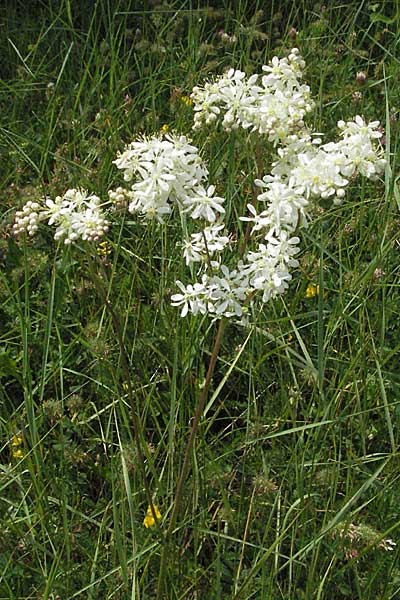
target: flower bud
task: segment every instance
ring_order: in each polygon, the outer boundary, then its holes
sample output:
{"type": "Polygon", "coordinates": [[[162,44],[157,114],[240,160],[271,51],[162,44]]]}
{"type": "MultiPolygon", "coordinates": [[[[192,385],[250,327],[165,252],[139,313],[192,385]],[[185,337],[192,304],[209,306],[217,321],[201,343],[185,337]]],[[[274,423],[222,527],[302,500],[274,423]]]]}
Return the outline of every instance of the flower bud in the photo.
{"type": "Polygon", "coordinates": [[[355,76],[356,81],[359,85],[363,85],[366,81],[367,77],[366,73],[363,71],[359,71],[358,73],[357,71],[356,78],[355,76]]]}

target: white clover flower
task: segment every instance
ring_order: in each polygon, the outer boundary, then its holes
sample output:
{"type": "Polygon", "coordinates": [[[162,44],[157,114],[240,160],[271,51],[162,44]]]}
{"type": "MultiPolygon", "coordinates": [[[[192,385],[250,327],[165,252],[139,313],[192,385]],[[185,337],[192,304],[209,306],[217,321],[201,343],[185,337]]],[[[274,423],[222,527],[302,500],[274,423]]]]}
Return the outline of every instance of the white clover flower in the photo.
{"type": "Polygon", "coordinates": [[[185,207],[184,212],[188,212],[192,219],[202,218],[212,223],[216,221],[217,217],[216,213],[224,214],[225,210],[222,205],[225,199],[217,196],[213,196],[215,189],[215,185],[211,185],[206,189],[201,186],[197,187],[193,192],[193,196],[188,197],[182,202],[185,207]]]}

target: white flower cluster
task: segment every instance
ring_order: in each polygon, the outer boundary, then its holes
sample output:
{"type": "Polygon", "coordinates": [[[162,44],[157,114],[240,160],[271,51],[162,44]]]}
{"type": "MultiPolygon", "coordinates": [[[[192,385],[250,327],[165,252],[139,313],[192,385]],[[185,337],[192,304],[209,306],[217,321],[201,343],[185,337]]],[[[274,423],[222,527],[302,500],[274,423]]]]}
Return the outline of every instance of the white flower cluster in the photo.
{"type": "Polygon", "coordinates": [[[170,214],[174,203],[178,204],[180,210],[188,213],[195,219],[202,217],[211,222],[216,221],[216,213],[223,213],[223,199],[213,195],[215,190],[214,186],[204,187],[208,171],[195,146],[191,145],[185,136],[164,135],[133,142],[127,146],[125,150],[114,162],[119,169],[123,170],[125,181],[130,182],[135,179],[129,190],[118,188],[116,192],[110,191],[109,195],[111,200],[122,202],[124,197],[129,201],[128,211],[132,213],[138,213],[148,218],[155,218],[162,223],[165,216],[170,214]]]}
{"type": "Polygon", "coordinates": [[[201,283],[190,284],[186,286],[180,281],[176,282],[182,293],[172,295],[171,300],[172,306],[182,306],[181,315],[183,317],[187,315],[189,311],[195,315],[199,313],[204,314],[208,313],[220,316],[233,317],[231,316],[241,317],[243,313],[243,304],[246,299],[248,290],[247,281],[243,276],[236,271],[230,272],[226,266],[222,265],[220,269],[220,275],[213,275],[203,274],[201,283]]]}
{"type": "MultiPolygon", "coordinates": [[[[221,254],[229,245],[229,237],[224,233],[223,210],[218,210],[218,202],[212,208],[221,213],[215,227],[208,227],[201,233],[192,234],[191,239],[184,244],[185,263],[202,262],[205,270],[199,282],[185,286],[181,281],[177,282],[180,292],[171,296],[172,305],[181,307],[181,315],[205,313],[228,317],[242,317],[245,305],[253,302],[259,294],[264,303],[285,292],[292,277],[290,270],[298,266],[299,238],[296,234],[297,228],[307,225],[307,210],[313,198],[331,198],[337,203],[343,200],[346,186],[358,173],[373,180],[382,173],[386,162],[376,144],[381,135],[377,120],[368,124],[358,115],[354,121],[337,123],[342,134],[339,141],[322,144],[321,138],[309,131],[304,124],[303,117],[312,107],[308,87],[299,83],[305,63],[295,48],[286,59],[273,58],[270,66],[263,67],[262,87],[257,86],[258,76],[254,75],[247,79],[244,73],[232,69],[224,76],[201,88],[195,87],[191,96],[195,104],[194,129],[221,120],[225,130],[241,127],[264,133],[277,148],[277,160],[273,162],[271,174],[255,181],[255,185],[263,189],[256,200],[266,206],[260,213],[253,204],[248,204],[250,216],[240,218],[252,224],[250,235],[260,238],[255,249],[249,249],[233,271],[223,264],[221,254]]],[[[204,193],[202,198],[193,196],[189,202],[194,208],[191,216],[208,219],[204,193]]]]}
{"type": "Polygon", "coordinates": [[[57,240],[63,239],[66,245],[79,239],[86,241],[97,241],[108,231],[109,223],[103,213],[100,202],[100,198],[94,195],[88,195],[85,190],[77,189],[70,189],[62,196],[57,196],[54,201],[49,198],[42,199],[41,203],[28,201],[21,210],[16,212],[13,230],[16,236],[26,231],[31,236],[37,232],[39,222],[47,220],[48,225],[57,227],[53,238],[57,240]]]}
{"type": "MultiPolygon", "coordinates": [[[[121,187],[109,191],[110,202],[119,207],[128,202],[128,210],[132,213],[137,213],[147,218],[155,218],[162,224],[165,216],[170,214],[175,204],[182,215],[187,215],[194,221],[203,223],[202,230],[194,233],[183,242],[183,254],[187,265],[200,262],[206,267],[219,268],[220,260],[210,260],[232,243],[226,234],[221,219],[225,212],[224,205],[224,198],[215,195],[215,186],[206,184],[208,170],[196,147],[192,145],[186,137],[169,134],[163,137],[159,136],[130,143],[114,162],[119,169],[123,170],[125,181],[133,182],[129,190],[121,187]]],[[[210,290],[212,300],[228,309],[217,293],[217,279],[227,294],[229,276],[224,270],[222,278],[213,277],[210,290]]],[[[192,309],[197,312],[204,312],[206,304],[201,300],[192,302],[192,309]]],[[[206,286],[206,276],[202,284],[196,284],[191,292],[199,295],[201,286],[206,286]]],[[[239,293],[235,289],[234,296],[239,293]]]]}
{"type": "MultiPolygon", "coordinates": [[[[172,305],[181,307],[181,315],[209,313],[218,316],[241,318],[246,311],[245,306],[254,302],[259,295],[264,303],[285,292],[292,277],[290,270],[298,266],[299,238],[296,234],[299,227],[307,225],[309,205],[316,198],[330,198],[337,203],[341,202],[350,181],[358,174],[374,180],[384,171],[385,161],[376,145],[381,134],[377,120],[367,124],[359,115],[353,121],[337,123],[341,134],[339,141],[322,144],[321,136],[310,131],[304,123],[304,117],[313,107],[309,87],[301,82],[305,64],[297,49],[293,49],[286,59],[274,57],[269,65],[263,67],[263,74],[248,77],[241,71],[231,69],[227,74],[201,88],[195,87],[191,96],[194,102],[194,129],[220,120],[224,129],[229,130],[239,127],[264,134],[276,149],[277,159],[272,163],[271,174],[254,181],[261,191],[256,200],[263,208],[248,203],[249,215],[240,219],[248,223],[248,237],[255,239],[231,270],[225,263],[223,254],[228,248],[231,252],[235,235],[229,235],[225,222],[224,198],[215,195],[215,187],[207,182],[208,170],[196,147],[186,137],[172,134],[143,138],[128,145],[114,162],[129,185],[109,191],[109,202],[116,208],[128,207],[129,212],[163,223],[176,205],[181,215],[182,225],[187,228],[187,215],[200,227],[198,231],[184,234],[183,253],[186,264],[198,268],[199,282],[185,286],[181,281],[176,282],[180,292],[172,295],[172,305]]],[[[78,239],[96,241],[107,232],[109,225],[99,198],[80,189],[72,189],[54,199],[47,198],[39,202],[29,201],[15,216],[14,232],[35,235],[40,222],[45,220],[56,229],[54,237],[68,244],[78,239]]]]}
{"type": "Polygon", "coordinates": [[[380,122],[365,123],[361,116],[357,115],[354,120],[346,123],[339,121],[338,126],[341,131],[341,139],[337,142],[331,142],[321,145],[321,138],[312,139],[311,134],[307,134],[300,140],[289,140],[287,145],[278,149],[279,159],[273,164],[272,171],[273,177],[265,177],[263,182],[267,184],[272,181],[283,182],[296,189],[307,198],[314,197],[328,198],[332,196],[334,203],[340,203],[345,195],[345,189],[351,178],[359,174],[370,179],[375,179],[384,171],[385,161],[381,152],[377,152],[376,142],[382,135],[378,128],[380,122]]]}
{"type": "Polygon", "coordinates": [[[16,236],[26,231],[32,237],[36,232],[38,228],[39,218],[39,212],[41,208],[40,204],[32,201],[28,201],[21,210],[15,213],[15,221],[13,227],[13,232],[16,236]]]}
{"type": "Polygon", "coordinates": [[[294,47],[287,57],[281,59],[274,57],[270,64],[262,67],[264,74],[259,75],[255,74],[247,78],[244,72],[232,69],[214,81],[207,83],[201,88],[196,85],[191,95],[194,105],[194,129],[200,129],[204,124],[210,124],[221,118],[222,126],[227,131],[241,127],[267,135],[269,140],[275,145],[286,141],[288,137],[303,129],[305,115],[313,109],[309,86],[301,83],[305,63],[300,54],[298,49],[294,47]]]}
{"type": "MultiPolygon", "coordinates": [[[[224,230],[224,224],[215,225],[206,226],[202,232],[195,233],[191,235],[191,239],[183,243],[184,250],[183,255],[188,266],[190,263],[201,262],[207,264],[211,262],[211,257],[218,253],[220,253],[229,245],[231,241],[229,237],[225,235],[220,235],[220,232],[224,230]]],[[[212,265],[215,265],[215,261],[213,261],[212,265]]]]}

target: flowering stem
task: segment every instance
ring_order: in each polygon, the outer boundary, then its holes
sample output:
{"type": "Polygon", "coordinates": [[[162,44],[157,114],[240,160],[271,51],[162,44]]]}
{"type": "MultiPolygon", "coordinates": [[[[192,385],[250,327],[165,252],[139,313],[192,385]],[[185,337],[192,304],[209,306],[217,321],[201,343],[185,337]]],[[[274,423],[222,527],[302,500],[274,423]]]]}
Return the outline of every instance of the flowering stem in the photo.
{"type": "MultiPolygon", "coordinates": [[[[124,342],[121,323],[112,306],[105,289],[102,279],[95,270],[93,263],[92,257],[88,255],[88,260],[93,282],[112,320],[120,351],[122,369],[127,387],[128,396],[130,401],[133,435],[135,442],[137,454],[144,485],[145,493],[148,505],[155,523],[158,524],[159,520],[153,501],[152,496],[146,474],[145,462],[145,458],[142,446],[141,425],[134,396],[134,392],[132,387],[128,353],[124,342]]],[[[104,265],[100,265],[105,279],[107,281],[107,276],[103,266],[104,265]]]]}
{"type": "Polygon", "coordinates": [[[197,431],[201,417],[203,413],[209,388],[216,363],[224,330],[226,325],[226,320],[221,318],[219,325],[214,344],[205,380],[192,422],[191,431],[187,442],[183,461],[179,478],[176,489],[173,508],[168,528],[165,535],[165,542],[162,554],[159,575],[157,591],[157,600],[161,600],[164,587],[164,582],[167,558],[168,558],[169,542],[175,528],[182,498],[183,487],[189,471],[190,456],[192,452],[197,431]]]}

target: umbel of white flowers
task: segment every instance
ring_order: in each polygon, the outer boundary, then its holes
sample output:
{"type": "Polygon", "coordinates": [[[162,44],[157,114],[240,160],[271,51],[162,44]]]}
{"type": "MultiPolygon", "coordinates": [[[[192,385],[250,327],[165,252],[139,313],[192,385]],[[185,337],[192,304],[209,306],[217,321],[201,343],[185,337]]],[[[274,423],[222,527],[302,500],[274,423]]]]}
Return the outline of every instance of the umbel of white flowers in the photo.
{"type": "MultiPolygon", "coordinates": [[[[315,134],[305,125],[304,118],[313,108],[309,87],[301,82],[305,64],[297,49],[293,49],[285,59],[274,57],[269,65],[262,68],[263,74],[248,77],[242,72],[233,70],[200,88],[195,86],[191,96],[194,102],[194,129],[221,124],[226,131],[239,128],[265,135],[275,149],[276,159],[272,164],[271,173],[254,182],[261,189],[257,199],[262,208],[261,212],[252,204],[248,204],[249,215],[240,219],[252,223],[248,250],[232,269],[224,261],[232,265],[233,243],[225,222],[224,198],[215,195],[215,187],[207,182],[208,170],[196,147],[185,136],[169,135],[144,138],[130,143],[114,162],[122,172],[127,186],[109,191],[109,204],[128,207],[130,213],[164,222],[176,205],[181,214],[189,216],[200,225],[199,230],[184,238],[182,245],[185,264],[198,263],[200,280],[186,285],[177,280],[179,292],[171,296],[172,305],[181,307],[181,316],[198,313],[241,318],[246,304],[253,303],[258,297],[264,303],[285,291],[292,277],[290,270],[298,266],[299,238],[296,234],[298,227],[307,225],[309,204],[315,198],[331,198],[335,204],[343,201],[346,186],[359,174],[371,179],[378,178],[386,166],[378,140],[381,135],[378,121],[367,123],[359,116],[347,123],[339,121],[340,140],[323,144],[319,134],[315,134]]],[[[55,238],[70,243],[78,239],[96,241],[106,233],[109,224],[98,197],[79,190],[68,190],[63,197],[28,203],[16,215],[14,230],[17,235],[26,230],[30,235],[36,233],[39,222],[47,219],[49,225],[56,226],[55,238]]]]}

